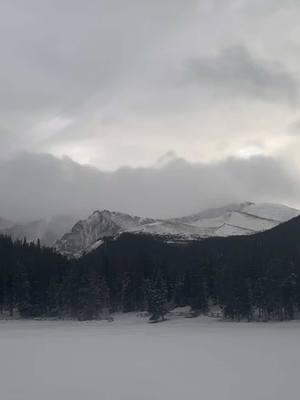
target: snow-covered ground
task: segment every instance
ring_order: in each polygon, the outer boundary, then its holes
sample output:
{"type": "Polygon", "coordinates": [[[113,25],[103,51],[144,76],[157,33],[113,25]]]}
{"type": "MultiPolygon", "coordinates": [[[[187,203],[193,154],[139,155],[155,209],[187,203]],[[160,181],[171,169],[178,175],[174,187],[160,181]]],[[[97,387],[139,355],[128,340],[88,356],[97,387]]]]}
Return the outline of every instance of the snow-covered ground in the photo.
{"type": "Polygon", "coordinates": [[[0,395],[2,400],[94,400],[193,400],[267,400],[298,399],[299,394],[300,348],[299,344],[300,330],[300,322],[272,323],[238,323],[224,322],[202,317],[193,319],[177,318],[158,324],[148,324],[145,319],[132,316],[119,316],[114,322],[30,321],[0,321],[0,395]]]}

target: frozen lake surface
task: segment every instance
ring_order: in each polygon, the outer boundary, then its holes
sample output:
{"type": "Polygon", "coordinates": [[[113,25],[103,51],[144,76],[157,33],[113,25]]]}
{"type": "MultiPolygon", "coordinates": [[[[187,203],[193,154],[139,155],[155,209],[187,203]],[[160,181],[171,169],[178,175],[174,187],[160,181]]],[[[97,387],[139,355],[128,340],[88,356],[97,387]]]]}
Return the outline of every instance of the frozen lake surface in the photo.
{"type": "Polygon", "coordinates": [[[207,318],[185,319],[176,319],[158,324],[148,324],[146,320],[132,316],[118,316],[114,322],[30,321],[0,321],[0,397],[4,400],[148,400],[263,400],[299,399],[300,356],[300,322],[270,323],[240,323],[222,322],[207,318]]]}

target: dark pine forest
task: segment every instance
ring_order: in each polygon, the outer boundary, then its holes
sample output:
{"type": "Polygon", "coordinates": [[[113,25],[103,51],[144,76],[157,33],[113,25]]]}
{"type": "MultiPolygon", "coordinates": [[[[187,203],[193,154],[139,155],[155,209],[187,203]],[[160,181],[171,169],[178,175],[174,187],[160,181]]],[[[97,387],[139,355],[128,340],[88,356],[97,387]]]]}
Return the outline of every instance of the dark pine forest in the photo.
{"type": "Polygon", "coordinates": [[[195,314],[208,313],[210,305],[219,305],[225,318],[236,320],[278,320],[293,319],[300,306],[300,216],[269,231],[250,236],[214,238],[182,244],[170,243],[145,235],[135,235],[125,234],[116,239],[106,239],[103,245],[91,253],[77,260],[70,260],[56,253],[54,249],[42,247],[39,243],[27,243],[26,240],[13,242],[9,237],[0,237],[0,313],[5,316],[28,318],[38,317],[51,318],[74,318],[85,320],[106,317],[113,312],[149,311],[153,321],[162,318],[171,307],[190,305],[195,314]]]}

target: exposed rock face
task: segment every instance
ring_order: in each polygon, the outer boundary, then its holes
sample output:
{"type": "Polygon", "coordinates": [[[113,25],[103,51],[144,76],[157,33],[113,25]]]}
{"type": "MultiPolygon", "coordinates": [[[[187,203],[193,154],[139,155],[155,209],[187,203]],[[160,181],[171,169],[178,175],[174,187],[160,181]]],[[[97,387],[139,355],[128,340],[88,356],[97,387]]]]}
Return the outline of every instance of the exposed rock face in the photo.
{"type": "Polygon", "coordinates": [[[78,256],[83,252],[105,237],[113,236],[119,233],[127,231],[135,227],[152,222],[154,220],[129,215],[127,214],[116,212],[112,212],[108,210],[104,210],[102,211],[96,211],[86,220],[81,220],[75,224],[70,232],[65,234],[56,244],[56,248],[62,253],[67,255],[78,256]]]}
{"type": "Polygon", "coordinates": [[[286,206],[275,204],[258,204],[248,202],[244,203],[230,205],[220,208],[207,210],[197,214],[180,218],[164,220],[137,217],[122,213],[105,210],[101,211],[95,211],[88,219],[80,221],[74,225],[71,231],[63,236],[56,244],[57,250],[64,254],[77,257],[96,248],[101,244],[104,237],[114,236],[124,232],[130,232],[136,234],[148,234],[158,236],[165,240],[174,241],[179,241],[194,240],[214,236],[246,235],[270,229],[281,223],[300,215],[300,211],[286,206]]]}

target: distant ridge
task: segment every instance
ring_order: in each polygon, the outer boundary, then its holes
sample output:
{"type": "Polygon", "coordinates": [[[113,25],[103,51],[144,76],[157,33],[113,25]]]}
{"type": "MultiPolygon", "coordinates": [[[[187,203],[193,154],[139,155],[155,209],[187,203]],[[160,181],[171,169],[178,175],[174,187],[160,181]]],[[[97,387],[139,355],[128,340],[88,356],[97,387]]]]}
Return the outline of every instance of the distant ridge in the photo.
{"type": "Polygon", "coordinates": [[[78,257],[98,247],[105,237],[114,237],[122,233],[129,232],[135,234],[147,234],[159,237],[163,240],[174,241],[184,241],[197,240],[210,237],[223,236],[248,235],[270,229],[299,215],[300,211],[284,205],[267,203],[245,202],[207,210],[202,212],[181,218],[161,219],[144,218],[107,210],[95,211],[85,220],[78,221],[68,233],[64,234],[62,238],[56,242],[56,249],[64,255],[78,257]]]}
{"type": "Polygon", "coordinates": [[[70,230],[76,221],[76,217],[69,215],[63,215],[61,216],[54,217],[48,220],[43,219],[32,221],[25,223],[18,223],[10,221],[5,220],[0,218],[0,234],[11,236],[14,240],[18,239],[23,240],[25,237],[28,242],[40,240],[43,245],[53,246],[58,239],[67,231],[70,230]]]}

